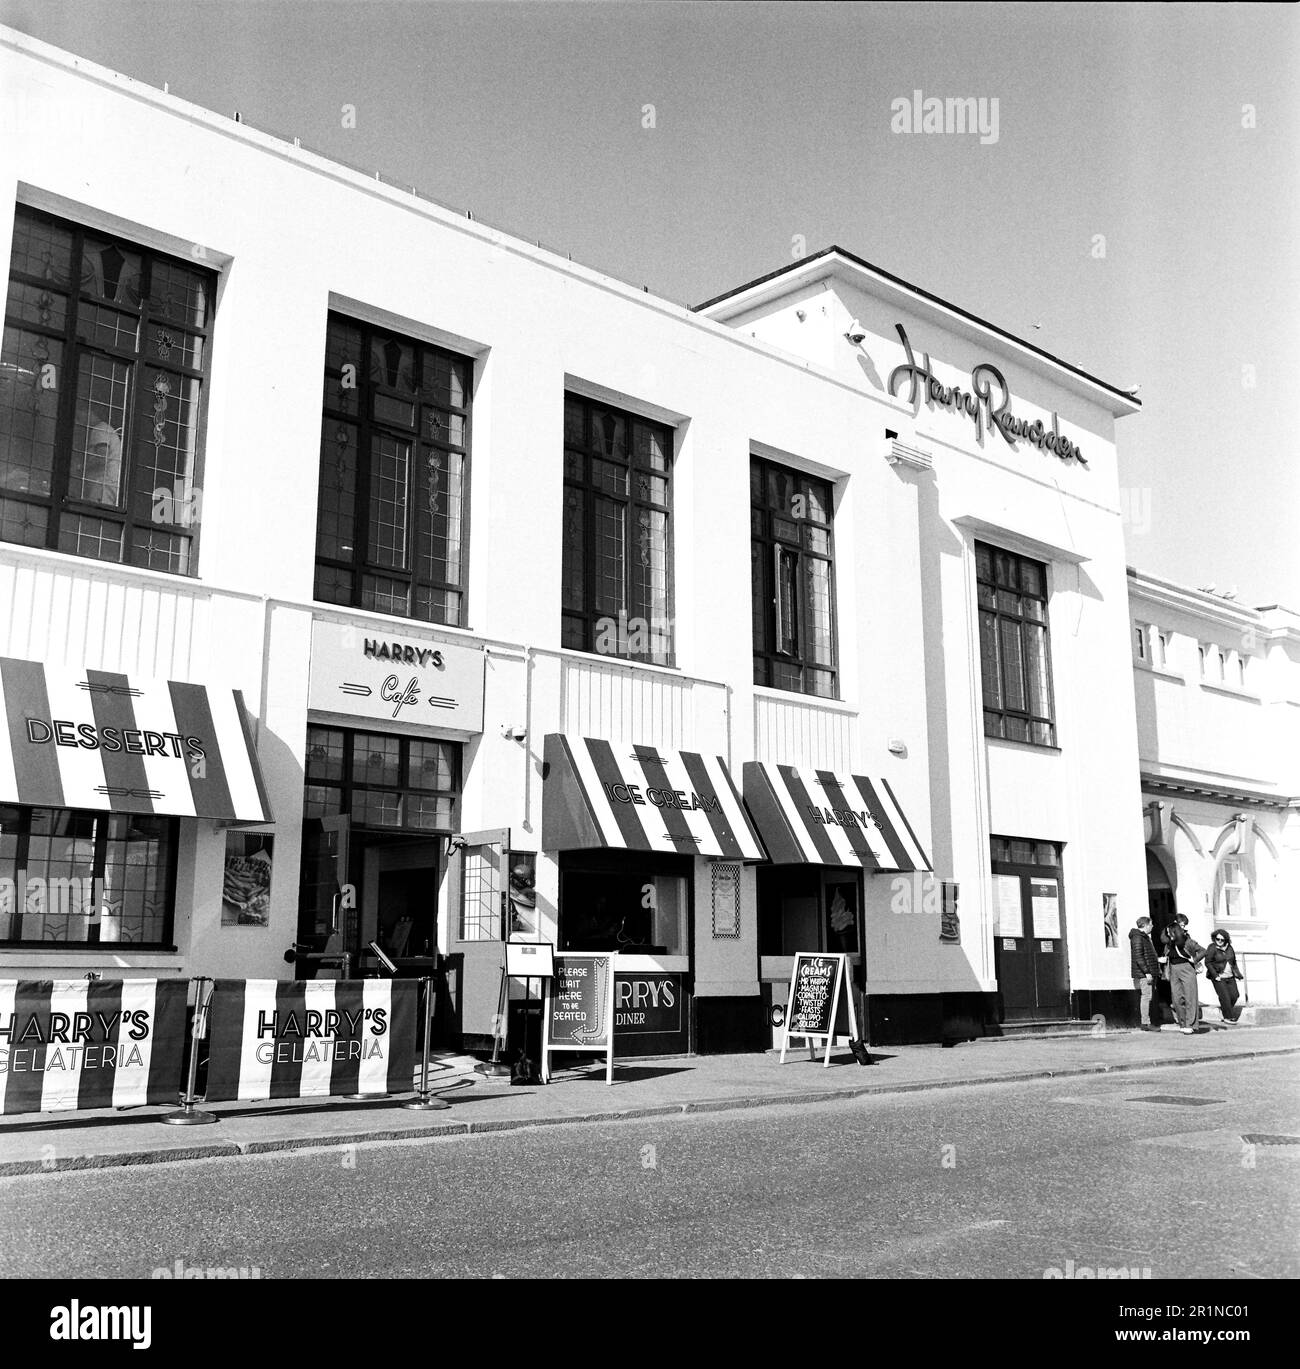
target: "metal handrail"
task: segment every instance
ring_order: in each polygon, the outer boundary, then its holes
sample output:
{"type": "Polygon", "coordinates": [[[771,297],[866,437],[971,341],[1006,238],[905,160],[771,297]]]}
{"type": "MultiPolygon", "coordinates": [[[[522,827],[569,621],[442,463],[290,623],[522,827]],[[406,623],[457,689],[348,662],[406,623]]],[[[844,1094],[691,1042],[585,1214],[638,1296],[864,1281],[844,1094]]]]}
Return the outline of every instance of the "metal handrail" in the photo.
{"type": "Polygon", "coordinates": [[[1250,998],[1250,978],[1246,959],[1251,956],[1268,957],[1272,960],[1272,971],[1274,986],[1274,1005],[1281,1001],[1278,960],[1283,958],[1300,964],[1300,956],[1275,951],[1239,950],[1236,956],[1242,972],[1243,996],[1250,998]]]}

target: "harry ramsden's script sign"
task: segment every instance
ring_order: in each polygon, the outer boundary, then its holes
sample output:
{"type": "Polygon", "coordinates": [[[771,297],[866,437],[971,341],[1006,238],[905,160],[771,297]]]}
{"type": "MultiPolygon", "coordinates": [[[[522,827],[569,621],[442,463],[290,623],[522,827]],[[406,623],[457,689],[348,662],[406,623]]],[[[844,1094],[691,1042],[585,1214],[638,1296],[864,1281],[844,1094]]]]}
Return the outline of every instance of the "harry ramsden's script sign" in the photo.
{"type": "Polygon", "coordinates": [[[857,1035],[856,1015],[848,988],[847,954],[839,953],[797,953],[794,961],[781,1054],[783,1064],[791,1038],[806,1038],[812,1053],[814,1040],[825,1040],[824,1066],[828,1066],[840,989],[844,987],[851,1033],[857,1035]]]}

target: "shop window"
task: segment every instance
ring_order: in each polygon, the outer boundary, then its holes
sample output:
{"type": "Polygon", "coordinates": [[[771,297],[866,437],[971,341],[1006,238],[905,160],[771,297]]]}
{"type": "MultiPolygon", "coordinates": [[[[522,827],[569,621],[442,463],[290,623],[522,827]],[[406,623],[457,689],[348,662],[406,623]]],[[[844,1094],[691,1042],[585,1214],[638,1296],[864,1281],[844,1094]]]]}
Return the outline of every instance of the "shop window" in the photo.
{"type": "Polygon", "coordinates": [[[670,571],[672,429],[575,395],[565,395],[562,597],[562,646],[662,665],[673,664],[670,571]]]}
{"type": "Polygon", "coordinates": [[[12,946],[53,943],[75,947],[128,944],[141,948],[169,947],[172,939],[178,819],[153,816],[0,805],[0,942],[12,946]]]}
{"type": "Polygon", "coordinates": [[[1056,745],[1048,634],[1046,565],[978,542],[976,546],[976,572],[980,630],[984,719],[986,736],[1046,746],[1056,745]]]}
{"type": "Polygon", "coordinates": [[[842,952],[856,955],[861,949],[861,879],[857,872],[807,865],[760,867],[756,875],[760,956],[789,956],[801,952],[842,952]]]}
{"type": "Polygon", "coordinates": [[[614,856],[598,853],[589,856],[568,854],[562,859],[558,941],[560,950],[611,950],[634,954],[681,955],[688,954],[692,864],[689,858],[614,856]]]}
{"type": "Polygon", "coordinates": [[[21,206],[16,212],[0,368],[0,540],[180,574],[194,574],[201,507],[201,442],[216,278],[213,273],[107,234],[21,206]]]}
{"type": "Polygon", "coordinates": [[[752,609],[755,683],[827,698],[837,697],[833,540],[833,489],[830,483],[754,457],[750,464],[752,609]]]}
{"type": "Polygon", "coordinates": [[[452,832],[456,827],[460,782],[460,746],[456,743],[309,725],[307,740],[303,815],[311,819],[346,814],[356,826],[408,830],[452,832]]]}
{"type": "Polygon", "coordinates": [[[463,626],[468,562],[468,504],[471,362],[440,348],[331,314],[328,320],[317,525],[315,599],[452,626],[463,626]]]}

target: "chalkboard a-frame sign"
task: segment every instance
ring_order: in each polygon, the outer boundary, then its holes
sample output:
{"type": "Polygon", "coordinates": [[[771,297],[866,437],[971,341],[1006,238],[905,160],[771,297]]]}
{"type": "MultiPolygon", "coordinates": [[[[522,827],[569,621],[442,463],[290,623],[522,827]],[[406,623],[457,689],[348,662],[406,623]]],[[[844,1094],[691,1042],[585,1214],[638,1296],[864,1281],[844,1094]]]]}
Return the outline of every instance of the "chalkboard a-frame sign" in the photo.
{"type": "Polygon", "coordinates": [[[811,1059],[815,1057],[814,1042],[825,1039],[824,1067],[829,1066],[838,1003],[842,985],[844,990],[851,1033],[855,1039],[858,1035],[855,1009],[848,988],[848,956],[843,953],[797,953],[794,959],[780,1060],[784,1064],[787,1049],[793,1037],[807,1040],[811,1059]]]}
{"type": "Polygon", "coordinates": [[[614,977],[617,953],[566,953],[554,954],[553,976],[546,980],[547,994],[544,1014],[543,1079],[550,1081],[550,1053],[560,1051],[604,1052],[606,1056],[606,1083],[612,1084],[614,1037],[614,977]]]}

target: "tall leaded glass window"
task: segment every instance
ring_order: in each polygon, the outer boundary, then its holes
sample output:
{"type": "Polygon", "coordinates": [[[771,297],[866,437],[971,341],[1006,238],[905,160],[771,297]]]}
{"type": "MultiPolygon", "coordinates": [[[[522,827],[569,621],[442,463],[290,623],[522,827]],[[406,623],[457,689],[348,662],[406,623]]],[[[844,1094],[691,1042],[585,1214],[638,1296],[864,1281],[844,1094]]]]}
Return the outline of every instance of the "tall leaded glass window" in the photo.
{"type": "Polygon", "coordinates": [[[332,314],[328,321],[318,513],[315,596],[319,600],[448,625],[463,626],[467,560],[469,445],[471,362],[439,348],[332,314]]]}
{"type": "Polygon", "coordinates": [[[752,617],[755,683],[830,698],[837,698],[837,679],[833,579],[833,490],[829,482],[753,457],[750,468],[752,617]]]}
{"type": "Polygon", "coordinates": [[[670,592],[670,488],[672,449],[672,429],[574,395],[566,395],[562,591],[562,644],[566,647],[660,664],[671,664],[673,651],[670,592]]]}
{"type": "Polygon", "coordinates": [[[979,543],[975,544],[985,730],[987,736],[1047,746],[1055,746],[1055,734],[1048,637],[1046,566],[1041,563],[979,543]]]}
{"type": "Polygon", "coordinates": [[[182,574],[194,574],[201,507],[200,439],[215,287],[214,273],[21,205],[16,212],[0,364],[0,540],[182,574]]]}

